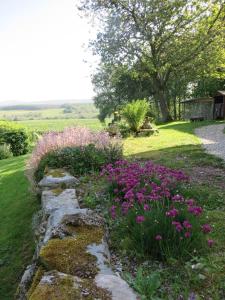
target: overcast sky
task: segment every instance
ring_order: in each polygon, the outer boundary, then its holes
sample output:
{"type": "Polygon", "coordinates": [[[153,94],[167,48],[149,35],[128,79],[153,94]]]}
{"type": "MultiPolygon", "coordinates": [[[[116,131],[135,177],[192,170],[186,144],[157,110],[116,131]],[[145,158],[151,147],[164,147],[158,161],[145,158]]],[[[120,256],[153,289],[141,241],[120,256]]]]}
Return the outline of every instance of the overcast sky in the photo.
{"type": "Polygon", "coordinates": [[[37,101],[64,99],[85,99],[93,97],[93,92],[90,77],[90,65],[84,62],[87,58],[90,62],[90,56],[81,45],[87,43],[91,35],[90,31],[91,27],[86,20],[80,18],[75,7],[77,0],[0,0],[0,103],[10,103],[27,102],[31,103],[37,101]]]}

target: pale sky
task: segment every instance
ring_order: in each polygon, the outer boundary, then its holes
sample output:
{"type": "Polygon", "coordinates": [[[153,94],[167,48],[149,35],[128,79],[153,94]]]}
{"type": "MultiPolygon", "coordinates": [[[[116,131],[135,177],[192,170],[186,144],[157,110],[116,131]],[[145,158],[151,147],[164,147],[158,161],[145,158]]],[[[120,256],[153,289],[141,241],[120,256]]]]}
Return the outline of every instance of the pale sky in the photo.
{"type": "Polygon", "coordinates": [[[90,99],[93,95],[93,91],[90,78],[90,64],[85,63],[84,60],[92,60],[91,53],[89,53],[81,46],[85,43],[87,44],[89,39],[93,34],[91,25],[84,19],[80,18],[75,7],[77,0],[0,0],[0,103],[10,103],[27,102],[31,103],[36,101],[74,99],[90,99]]]}

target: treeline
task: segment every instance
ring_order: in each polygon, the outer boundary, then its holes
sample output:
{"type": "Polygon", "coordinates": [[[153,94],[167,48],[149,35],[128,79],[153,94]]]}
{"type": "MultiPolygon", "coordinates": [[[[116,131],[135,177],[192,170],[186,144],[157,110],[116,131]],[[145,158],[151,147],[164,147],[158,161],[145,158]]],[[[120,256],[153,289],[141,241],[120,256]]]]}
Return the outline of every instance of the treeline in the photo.
{"type": "Polygon", "coordinates": [[[90,43],[94,53],[100,56],[100,64],[93,77],[96,94],[95,103],[100,110],[100,119],[103,119],[114,111],[119,110],[122,105],[133,100],[146,98],[150,101],[153,114],[165,121],[181,118],[182,112],[181,101],[187,98],[212,95],[219,89],[225,89],[225,6],[223,1],[217,0],[213,1],[209,0],[190,1],[176,0],[172,1],[168,0],[131,0],[112,0],[81,0],[80,9],[87,13],[94,14],[100,21],[99,31],[95,40],[90,43]]]}

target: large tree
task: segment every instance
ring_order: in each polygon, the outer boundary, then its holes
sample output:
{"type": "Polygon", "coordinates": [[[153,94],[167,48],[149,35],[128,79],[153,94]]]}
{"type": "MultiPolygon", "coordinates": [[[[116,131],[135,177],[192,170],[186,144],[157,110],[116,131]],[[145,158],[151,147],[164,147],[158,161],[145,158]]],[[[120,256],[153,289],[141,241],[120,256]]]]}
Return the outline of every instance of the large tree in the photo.
{"type": "Polygon", "coordinates": [[[144,63],[147,69],[154,94],[159,103],[164,121],[172,120],[168,105],[169,91],[169,82],[181,74],[182,78],[187,73],[194,72],[196,66],[206,58],[204,65],[208,64],[216,51],[223,45],[224,39],[225,8],[224,1],[218,0],[134,0],[82,0],[81,8],[85,11],[91,11],[100,17],[102,26],[96,40],[92,45],[96,53],[100,55],[103,63],[110,63],[111,65],[118,66],[122,64],[135,65],[138,61],[144,63]]]}

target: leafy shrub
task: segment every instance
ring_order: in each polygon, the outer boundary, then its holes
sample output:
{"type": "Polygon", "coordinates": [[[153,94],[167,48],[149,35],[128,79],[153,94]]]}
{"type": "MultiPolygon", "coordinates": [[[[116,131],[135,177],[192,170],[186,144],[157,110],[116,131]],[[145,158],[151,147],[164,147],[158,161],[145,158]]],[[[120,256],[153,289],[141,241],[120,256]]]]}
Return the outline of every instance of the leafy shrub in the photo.
{"type": "Polygon", "coordinates": [[[122,157],[122,145],[120,139],[116,137],[112,139],[107,132],[94,132],[86,128],[75,127],[66,129],[62,132],[49,132],[39,139],[30,159],[27,164],[27,175],[31,180],[35,172],[35,176],[38,180],[42,176],[45,167],[66,167],[74,174],[81,174],[93,170],[98,170],[100,166],[106,163],[115,161],[122,157]]]}
{"type": "MultiPolygon", "coordinates": [[[[180,187],[189,179],[180,171],[174,170],[148,162],[143,166],[137,163],[130,163],[126,161],[117,161],[114,167],[110,164],[103,169],[102,175],[106,175],[113,204],[110,209],[112,219],[115,220],[114,224],[115,228],[114,232],[120,242],[120,247],[132,252],[141,257],[151,256],[158,259],[165,260],[169,258],[187,259],[198,252],[204,252],[206,240],[204,235],[212,230],[209,224],[201,225],[201,217],[203,210],[193,199],[186,199],[179,193],[180,187]]],[[[212,246],[213,241],[209,239],[207,245],[212,246]]]]}
{"type": "Polygon", "coordinates": [[[114,162],[120,158],[121,158],[122,154],[121,148],[111,147],[100,149],[96,148],[94,144],[88,144],[90,145],[79,147],[69,147],[60,149],[49,153],[44,156],[41,161],[35,173],[35,177],[38,182],[43,176],[46,167],[53,168],[65,168],[69,170],[71,174],[76,175],[86,174],[91,172],[100,170],[103,165],[110,162],[114,162]]]}
{"type": "Polygon", "coordinates": [[[147,100],[137,100],[135,101],[134,101],[125,105],[122,111],[122,115],[125,119],[127,122],[129,126],[131,131],[135,133],[138,133],[141,127],[142,126],[149,109],[149,102],[148,104],[147,100]]]}
{"type": "Polygon", "coordinates": [[[10,145],[5,144],[1,144],[3,145],[0,145],[0,160],[5,159],[11,157],[12,157],[12,153],[10,149],[10,145]]]}
{"type": "Polygon", "coordinates": [[[28,152],[29,140],[29,135],[27,132],[25,128],[21,127],[18,125],[11,122],[1,121],[0,124],[0,143],[5,143],[10,145],[10,148],[14,156],[22,155],[27,153],[28,152]]]}

